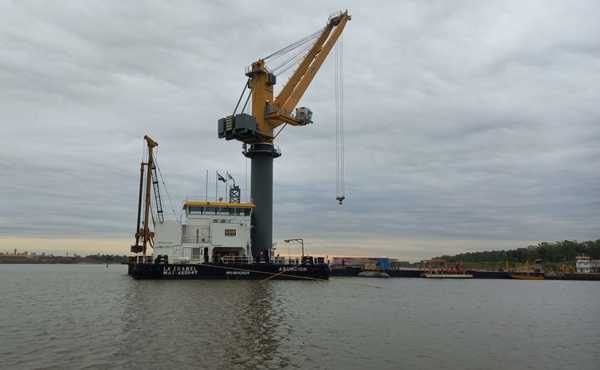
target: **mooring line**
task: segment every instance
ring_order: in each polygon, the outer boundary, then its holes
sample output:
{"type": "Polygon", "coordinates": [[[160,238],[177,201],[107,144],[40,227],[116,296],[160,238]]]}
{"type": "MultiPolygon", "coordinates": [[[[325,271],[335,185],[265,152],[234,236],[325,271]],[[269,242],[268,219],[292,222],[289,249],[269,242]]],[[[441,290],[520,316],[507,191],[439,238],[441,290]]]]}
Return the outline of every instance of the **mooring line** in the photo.
{"type": "MultiPolygon", "coordinates": [[[[261,283],[269,280],[277,276],[281,276],[279,275],[283,274],[283,271],[276,273],[262,280],[260,280],[261,283]]],[[[295,276],[294,274],[293,276],[295,276]]]]}

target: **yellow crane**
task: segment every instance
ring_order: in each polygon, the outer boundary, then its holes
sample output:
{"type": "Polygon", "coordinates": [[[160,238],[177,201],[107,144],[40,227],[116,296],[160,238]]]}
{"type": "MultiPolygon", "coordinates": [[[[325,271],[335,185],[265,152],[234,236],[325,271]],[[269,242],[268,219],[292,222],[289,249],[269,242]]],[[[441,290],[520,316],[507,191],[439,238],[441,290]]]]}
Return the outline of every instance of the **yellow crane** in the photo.
{"type": "MultiPolygon", "coordinates": [[[[256,261],[269,261],[272,243],[272,209],[273,159],[282,155],[272,144],[277,135],[273,133],[277,127],[286,124],[297,126],[304,126],[312,122],[312,111],[305,107],[296,107],[325,60],[340,37],[351,17],[347,10],[331,16],[324,28],[273,53],[252,63],[246,72],[248,79],[232,114],[218,120],[218,136],[227,140],[238,140],[244,143],[244,155],[251,159],[251,197],[256,206],[253,217],[252,252],[256,261]],[[274,97],[274,88],[277,72],[286,70],[298,65],[283,88],[274,97]],[[275,67],[270,67],[266,64],[291,53],[293,55],[275,67]],[[239,114],[238,109],[247,89],[249,93],[239,114]],[[244,113],[245,109],[251,97],[251,114],[244,113]]],[[[338,197],[340,203],[344,198],[338,197]]]]}

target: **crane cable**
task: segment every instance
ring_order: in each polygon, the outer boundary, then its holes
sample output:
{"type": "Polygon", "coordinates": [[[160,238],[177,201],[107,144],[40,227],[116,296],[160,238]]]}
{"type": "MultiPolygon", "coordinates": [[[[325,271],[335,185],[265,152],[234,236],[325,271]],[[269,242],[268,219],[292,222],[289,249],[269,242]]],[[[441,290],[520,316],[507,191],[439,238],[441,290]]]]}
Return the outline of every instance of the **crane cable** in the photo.
{"type": "Polygon", "coordinates": [[[334,54],[335,65],[334,72],[334,90],[336,117],[336,199],[341,206],[345,197],[345,187],[344,170],[345,166],[344,151],[344,118],[343,114],[344,106],[343,58],[343,38],[340,37],[335,47],[334,54]]]}
{"type": "Polygon", "coordinates": [[[161,181],[163,185],[165,192],[167,195],[167,199],[172,212],[175,218],[177,218],[177,214],[175,211],[173,204],[172,199],[169,192],[165,182],[157,160],[158,154],[158,149],[157,152],[155,156],[154,157],[154,162],[161,181]]]}
{"type": "Polygon", "coordinates": [[[292,68],[299,65],[305,58],[312,48],[320,35],[321,35],[324,29],[319,29],[319,30],[269,55],[262,60],[266,61],[270,59],[275,60],[281,59],[276,66],[270,69],[272,73],[278,76],[286,72],[292,68]]]}
{"type": "Polygon", "coordinates": [[[277,75],[281,75],[291,68],[299,64],[303,60],[310,50],[313,47],[314,43],[310,43],[305,45],[305,46],[301,48],[295,53],[282,62],[276,67],[272,68],[272,72],[277,75]]]}
{"type": "Polygon", "coordinates": [[[320,29],[315,32],[280,49],[261,59],[264,61],[271,59],[275,59],[279,58],[293,50],[317,38],[321,34],[323,29],[320,29]]]}
{"type": "MultiPolygon", "coordinates": [[[[248,78],[243,87],[242,91],[234,109],[232,116],[236,116],[235,115],[244,96],[247,90],[250,91],[249,86],[250,78],[248,78]]],[[[249,92],[244,105],[242,109],[242,113],[244,111],[250,97],[251,93],[249,92]]]]}

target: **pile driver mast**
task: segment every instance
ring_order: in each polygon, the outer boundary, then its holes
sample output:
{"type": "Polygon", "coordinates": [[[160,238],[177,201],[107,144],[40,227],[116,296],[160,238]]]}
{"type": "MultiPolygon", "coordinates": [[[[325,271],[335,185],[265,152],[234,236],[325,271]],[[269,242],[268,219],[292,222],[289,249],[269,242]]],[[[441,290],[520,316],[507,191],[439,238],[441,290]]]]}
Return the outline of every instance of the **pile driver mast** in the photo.
{"type": "Polygon", "coordinates": [[[158,182],[157,167],[154,156],[154,152],[159,144],[146,134],[144,138],[147,148],[147,157],[146,161],[142,160],[140,167],[140,176],[138,198],[138,202],[137,219],[135,237],[135,244],[131,246],[131,253],[142,253],[145,259],[148,246],[154,247],[154,233],[150,228],[150,221],[155,222],[154,215],[152,212],[152,192],[154,196],[156,210],[156,215],[160,223],[164,222],[163,209],[158,182]],[[140,238],[142,243],[140,246],[140,238]]]}
{"type": "Polygon", "coordinates": [[[248,79],[232,115],[223,118],[218,121],[218,136],[227,140],[235,139],[244,143],[244,155],[251,159],[251,197],[256,206],[253,217],[252,252],[255,260],[269,260],[272,243],[273,159],[282,155],[273,145],[275,137],[274,130],[281,125],[304,126],[312,122],[312,111],[305,107],[295,108],[330,52],[340,37],[351,17],[346,10],[330,17],[325,28],[274,53],[253,63],[246,72],[248,79]],[[276,71],[293,66],[295,61],[300,63],[278,95],[274,97],[274,86],[276,82],[276,71]],[[299,48],[300,52],[283,64],[272,69],[267,67],[267,62],[299,48]],[[250,92],[240,114],[237,111],[247,88],[250,92]],[[245,106],[251,96],[251,115],[244,113],[245,106]]]}

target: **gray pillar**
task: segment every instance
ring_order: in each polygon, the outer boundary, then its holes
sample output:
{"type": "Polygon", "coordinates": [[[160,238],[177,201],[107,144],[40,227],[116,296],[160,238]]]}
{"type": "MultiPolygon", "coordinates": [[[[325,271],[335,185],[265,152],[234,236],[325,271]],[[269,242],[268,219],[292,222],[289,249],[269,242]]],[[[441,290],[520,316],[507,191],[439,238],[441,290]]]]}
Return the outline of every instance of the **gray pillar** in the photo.
{"type": "Polygon", "coordinates": [[[273,207],[273,159],[278,157],[282,154],[275,150],[272,144],[253,144],[248,151],[244,152],[247,157],[251,159],[251,197],[256,207],[253,212],[252,223],[253,227],[252,232],[252,254],[255,261],[264,261],[269,258],[272,245],[273,207]]]}

